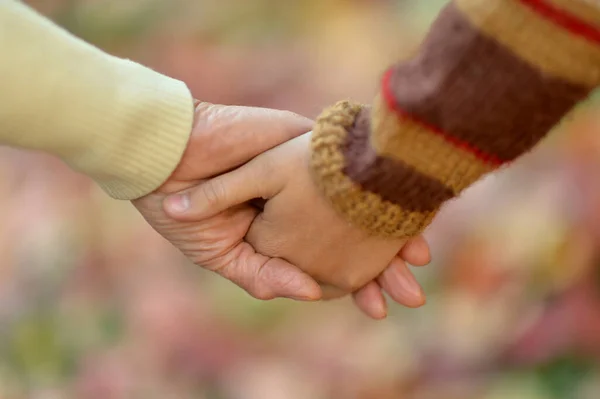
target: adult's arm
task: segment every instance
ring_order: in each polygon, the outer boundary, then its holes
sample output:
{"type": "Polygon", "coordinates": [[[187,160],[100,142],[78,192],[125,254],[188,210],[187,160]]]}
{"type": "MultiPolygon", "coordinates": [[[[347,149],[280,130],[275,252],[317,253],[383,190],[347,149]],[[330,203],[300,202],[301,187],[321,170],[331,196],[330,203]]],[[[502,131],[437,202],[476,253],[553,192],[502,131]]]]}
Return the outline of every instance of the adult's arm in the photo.
{"type": "Polygon", "coordinates": [[[120,199],[134,199],[149,193],[161,185],[176,168],[185,149],[192,127],[194,110],[193,99],[185,84],[128,60],[116,58],[75,37],[22,3],[14,0],[0,0],[0,144],[47,152],[60,157],[74,169],[90,176],[111,196],[120,199]]]}

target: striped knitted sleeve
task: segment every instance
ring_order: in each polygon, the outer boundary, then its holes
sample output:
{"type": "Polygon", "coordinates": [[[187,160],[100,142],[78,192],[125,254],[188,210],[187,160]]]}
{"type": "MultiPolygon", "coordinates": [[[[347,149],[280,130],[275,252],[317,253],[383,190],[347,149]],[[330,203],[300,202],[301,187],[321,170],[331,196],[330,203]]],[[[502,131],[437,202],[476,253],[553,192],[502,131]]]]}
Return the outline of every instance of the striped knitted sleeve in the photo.
{"type": "Polygon", "coordinates": [[[387,237],[409,237],[420,233],[430,222],[443,203],[451,199],[486,174],[515,159],[535,146],[556,123],[600,83],[600,0],[454,0],[440,13],[415,58],[392,66],[384,75],[379,92],[372,106],[341,102],[324,111],[313,129],[311,167],[317,185],[335,209],[351,222],[375,235],[387,237]]]}

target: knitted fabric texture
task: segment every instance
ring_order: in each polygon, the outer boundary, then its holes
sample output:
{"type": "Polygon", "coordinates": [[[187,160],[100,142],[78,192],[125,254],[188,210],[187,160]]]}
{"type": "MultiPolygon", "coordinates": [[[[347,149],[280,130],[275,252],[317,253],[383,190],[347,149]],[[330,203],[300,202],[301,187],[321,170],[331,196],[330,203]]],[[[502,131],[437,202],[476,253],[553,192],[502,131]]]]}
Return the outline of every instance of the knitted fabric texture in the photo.
{"type": "Polygon", "coordinates": [[[317,185],[336,210],[349,221],[373,234],[385,237],[404,238],[419,234],[431,221],[441,206],[485,175],[514,160],[531,149],[578,103],[600,84],[600,9],[583,0],[454,0],[443,10],[429,32],[419,52],[413,59],[393,65],[384,75],[379,93],[371,107],[344,101],[326,109],[318,119],[313,131],[311,168],[317,185]]]}

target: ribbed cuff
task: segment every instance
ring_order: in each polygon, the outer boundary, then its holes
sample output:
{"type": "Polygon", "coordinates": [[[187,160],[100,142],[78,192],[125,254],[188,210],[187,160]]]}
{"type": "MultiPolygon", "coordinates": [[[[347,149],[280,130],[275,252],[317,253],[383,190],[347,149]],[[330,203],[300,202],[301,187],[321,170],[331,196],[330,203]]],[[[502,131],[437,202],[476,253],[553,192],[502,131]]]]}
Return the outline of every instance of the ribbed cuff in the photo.
{"type": "Polygon", "coordinates": [[[105,134],[95,135],[88,151],[71,160],[67,160],[72,166],[93,178],[107,194],[114,198],[128,200],[138,198],[152,192],[165,182],[178,165],[186,147],[192,129],[194,113],[193,97],[184,83],[160,74],[130,61],[118,60],[120,84],[116,98],[111,111],[103,117],[105,134]]]}
{"type": "Polygon", "coordinates": [[[318,118],[312,133],[311,169],[315,184],[331,205],[344,219],[372,235],[387,238],[409,238],[422,232],[429,224],[435,215],[439,207],[449,196],[438,198],[437,186],[416,186],[422,183],[420,173],[403,164],[384,159],[376,153],[370,145],[369,110],[361,105],[343,101],[325,110],[318,118]],[[436,206],[430,207],[432,200],[436,206]],[[419,194],[418,199],[412,194],[419,194]],[[423,198],[429,200],[421,202],[423,198]]]}

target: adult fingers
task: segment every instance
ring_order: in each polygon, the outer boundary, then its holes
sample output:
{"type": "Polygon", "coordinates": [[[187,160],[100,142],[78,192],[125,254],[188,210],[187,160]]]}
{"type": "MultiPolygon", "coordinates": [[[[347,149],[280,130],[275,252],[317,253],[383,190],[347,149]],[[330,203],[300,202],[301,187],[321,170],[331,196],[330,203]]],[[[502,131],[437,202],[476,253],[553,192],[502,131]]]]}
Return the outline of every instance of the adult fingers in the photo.
{"type": "Polygon", "coordinates": [[[431,261],[431,255],[429,246],[426,240],[422,234],[409,240],[401,250],[399,254],[400,257],[410,264],[416,266],[423,266],[428,265],[431,261]]]}
{"type": "Polygon", "coordinates": [[[186,152],[182,158],[182,163],[191,165],[183,165],[180,169],[187,171],[190,176],[178,176],[188,179],[207,178],[230,170],[244,163],[258,155],[274,147],[311,130],[313,122],[309,119],[288,111],[252,107],[216,105],[207,103],[200,103],[196,108],[195,123],[186,152]],[[197,169],[193,164],[198,162],[202,163],[202,176],[197,176],[197,169]]]}
{"type": "Polygon", "coordinates": [[[241,242],[222,259],[223,265],[214,269],[217,273],[231,281],[245,290],[252,296],[258,299],[267,300],[280,297],[284,297],[297,300],[312,301],[320,299],[322,294],[319,285],[308,275],[293,265],[279,258],[271,258],[257,253],[247,242],[241,242]]]}
{"type": "Polygon", "coordinates": [[[376,281],[372,281],[354,293],[353,294],[353,298],[356,305],[363,313],[372,318],[377,320],[384,319],[387,315],[387,304],[385,298],[382,293],[381,288],[376,281]]]}
{"type": "Polygon", "coordinates": [[[381,275],[376,279],[379,284],[390,296],[393,300],[405,306],[413,308],[422,306],[425,302],[425,296],[421,287],[409,269],[405,261],[399,257],[395,257],[381,275]]]}

